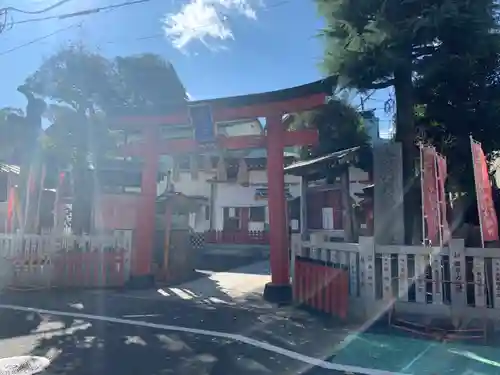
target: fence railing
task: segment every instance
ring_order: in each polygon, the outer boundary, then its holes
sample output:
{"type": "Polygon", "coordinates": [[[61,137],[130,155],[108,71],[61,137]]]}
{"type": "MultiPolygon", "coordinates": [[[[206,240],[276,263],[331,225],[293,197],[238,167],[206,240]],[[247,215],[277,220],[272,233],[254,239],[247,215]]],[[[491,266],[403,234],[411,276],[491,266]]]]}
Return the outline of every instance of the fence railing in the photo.
{"type": "Polygon", "coordinates": [[[0,288],[30,288],[67,287],[116,286],[123,285],[129,275],[130,269],[130,256],[132,248],[131,236],[118,230],[113,236],[82,236],[50,235],[24,235],[14,234],[0,235],[0,288]]]}
{"type": "Polygon", "coordinates": [[[346,318],[348,310],[348,276],[346,270],[340,268],[336,268],[327,262],[317,262],[307,258],[297,257],[294,263],[294,274],[295,278],[293,288],[294,301],[300,305],[304,305],[326,314],[335,315],[341,318],[346,318]]]}
{"type": "Polygon", "coordinates": [[[211,244],[238,244],[269,245],[269,233],[266,231],[257,231],[237,230],[233,231],[227,230],[211,230],[206,232],[205,233],[205,242],[211,244]]]}
{"type": "Polygon", "coordinates": [[[481,310],[493,315],[500,314],[500,295],[500,249],[490,248],[465,248],[463,240],[453,239],[448,247],[442,249],[419,246],[376,246],[372,237],[361,237],[358,243],[342,243],[331,241],[328,236],[311,234],[308,241],[301,241],[300,235],[293,235],[292,240],[292,247],[294,254],[336,267],[345,268],[349,275],[349,294],[351,298],[357,298],[367,303],[380,302],[389,304],[395,301],[401,305],[405,305],[405,310],[432,314],[436,311],[447,309],[462,312],[466,309],[481,310]]]}

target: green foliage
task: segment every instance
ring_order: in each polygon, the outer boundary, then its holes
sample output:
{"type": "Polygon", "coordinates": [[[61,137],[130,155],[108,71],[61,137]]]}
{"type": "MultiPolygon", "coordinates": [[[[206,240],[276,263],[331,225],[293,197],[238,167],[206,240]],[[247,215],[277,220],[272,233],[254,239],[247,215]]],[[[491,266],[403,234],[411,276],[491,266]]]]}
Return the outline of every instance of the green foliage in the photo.
{"type": "Polygon", "coordinates": [[[469,141],[469,135],[480,141],[486,154],[500,149],[500,140],[497,135],[500,131],[500,36],[496,19],[496,6],[491,0],[475,0],[474,2],[456,1],[456,8],[461,17],[450,18],[442,24],[438,34],[439,43],[432,54],[424,57],[418,62],[417,69],[418,76],[415,82],[415,98],[421,109],[417,122],[422,137],[436,145],[448,158],[451,173],[457,185],[464,191],[474,192],[472,166],[469,141]]]}
{"type": "Polygon", "coordinates": [[[311,123],[317,127],[320,137],[320,142],[317,148],[312,152],[317,156],[357,146],[364,146],[368,144],[369,138],[365,130],[362,119],[358,112],[351,106],[339,100],[330,100],[329,103],[311,113],[311,123]]]}
{"type": "Polygon", "coordinates": [[[297,129],[311,127],[317,128],[319,133],[319,144],[312,148],[305,148],[301,153],[301,157],[305,159],[321,156],[341,150],[357,146],[364,147],[360,155],[358,166],[366,171],[371,170],[371,152],[369,149],[369,137],[366,132],[362,118],[355,108],[341,100],[337,99],[333,99],[321,108],[299,114],[294,114],[290,126],[291,129],[297,129]]]}
{"type": "MultiPolygon", "coordinates": [[[[498,58],[486,51],[497,44],[496,0],[316,0],[320,14],[326,19],[326,27],[323,31],[325,46],[324,68],[330,74],[337,75],[345,85],[361,89],[394,88],[396,100],[396,140],[403,143],[403,176],[405,188],[410,192],[405,195],[405,215],[406,241],[411,242],[412,215],[419,211],[414,174],[416,150],[414,144],[416,136],[415,121],[425,126],[427,132],[443,135],[434,137],[441,144],[448,135],[456,136],[455,150],[459,153],[468,150],[466,134],[472,132],[479,140],[493,137],[492,130],[480,129],[478,113],[484,115],[483,122],[489,121],[495,129],[499,123],[496,117],[498,105],[492,98],[497,95],[498,58]],[[451,119],[456,116],[462,117],[459,123],[469,123],[457,130],[457,124],[451,119]],[[422,105],[415,114],[415,99],[422,105]],[[461,69],[466,69],[470,74],[461,76],[461,69]]],[[[464,164],[464,157],[457,155],[452,162],[464,164]]],[[[491,142],[486,149],[495,148],[491,142]]]]}
{"type": "Polygon", "coordinates": [[[44,61],[37,71],[26,79],[26,84],[35,94],[55,102],[64,104],[75,110],[84,112],[91,108],[96,109],[112,93],[113,69],[112,63],[100,55],[90,51],[80,45],[63,48],[44,61]]]}
{"type": "Polygon", "coordinates": [[[59,160],[59,165],[74,165],[77,161],[77,156],[95,163],[110,153],[116,143],[106,126],[105,115],[111,113],[115,115],[128,111],[150,111],[159,113],[172,106],[183,105],[186,101],[186,92],[171,64],[166,62],[159,56],[152,54],[147,54],[117,58],[110,60],[79,45],[71,45],[60,50],[42,63],[38,70],[26,79],[26,84],[36,94],[56,104],[50,105],[46,116],[52,124],[47,131],[44,143],[51,157],[59,160]]]}
{"type": "Polygon", "coordinates": [[[20,117],[24,116],[24,111],[18,108],[9,107],[0,108],[0,161],[5,161],[10,162],[15,148],[22,144],[28,135],[23,132],[23,127],[14,126],[9,120],[12,119],[12,114],[20,117]]]}
{"type": "Polygon", "coordinates": [[[161,113],[169,107],[183,105],[186,101],[186,92],[172,66],[157,55],[149,54],[117,58],[112,61],[79,45],[72,45],[62,49],[42,63],[38,70],[25,80],[30,90],[50,103],[47,116],[51,124],[42,140],[44,147],[46,160],[50,160],[51,173],[60,168],[71,168],[73,172],[74,197],[73,210],[73,230],[76,234],[89,231],[91,202],[95,175],[91,172],[115,150],[116,141],[107,126],[106,115],[120,116],[131,110],[161,113]]]}
{"type": "Polygon", "coordinates": [[[186,91],[171,63],[167,62],[159,56],[154,54],[144,54],[140,55],[123,57],[117,57],[114,62],[115,73],[113,85],[116,89],[116,94],[112,96],[121,100],[114,104],[110,103],[108,110],[119,110],[125,107],[134,110],[147,111],[159,113],[165,112],[174,107],[178,107],[186,104],[187,98],[186,91]]]}

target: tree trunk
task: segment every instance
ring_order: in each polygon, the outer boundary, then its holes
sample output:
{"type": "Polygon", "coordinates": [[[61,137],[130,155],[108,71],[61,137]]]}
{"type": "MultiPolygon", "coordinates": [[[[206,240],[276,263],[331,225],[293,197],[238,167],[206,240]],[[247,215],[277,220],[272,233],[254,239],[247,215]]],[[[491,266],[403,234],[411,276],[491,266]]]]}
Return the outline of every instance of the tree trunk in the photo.
{"type": "Polygon", "coordinates": [[[73,197],[72,226],[72,232],[77,235],[90,234],[91,224],[92,192],[91,171],[89,171],[85,158],[85,163],[76,163],[75,167],[73,170],[73,182],[74,186],[73,197]]]}
{"type": "Polygon", "coordinates": [[[92,205],[93,201],[92,196],[93,186],[92,171],[89,170],[88,159],[89,150],[88,137],[88,120],[84,110],[79,111],[81,124],[78,128],[80,140],[76,152],[72,175],[73,181],[73,201],[72,224],[72,233],[79,235],[85,233],[90,234],[92,205]]]}
{"type": "Polygon", "coordinates": [[[420,211],[417,203],[418,193],[418,187],[415,169],[415,162],[416,150],[414,132],[414,106],[411,62],[410,58],[406,64],[402,64],[394,71],[394,84],[396,100],[396,141],[401,142],[403,159],[402,161],[403,169],[404,208],[405,240],[406,245],[412,243],[414,224],[414,219],[420,211]]]}

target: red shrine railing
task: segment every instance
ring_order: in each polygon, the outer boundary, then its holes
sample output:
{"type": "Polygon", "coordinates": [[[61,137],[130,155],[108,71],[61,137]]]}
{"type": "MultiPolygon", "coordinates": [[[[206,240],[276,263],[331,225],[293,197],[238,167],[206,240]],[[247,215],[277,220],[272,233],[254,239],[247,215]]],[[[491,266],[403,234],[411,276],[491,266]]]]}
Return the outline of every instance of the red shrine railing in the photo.
{"type": "Polygon", "coordinates": [[[244,245],[248,244],[255,245],[269,245],[269,232],[265,231],[252,231],[238,230],[234,231],[228,230],[211,230],[206,232],[205,233],[205,242],[211,244],[240,244],[244,245]]]}
{"type": "Polygon", "coordinates": [[[347,270],[340,268],[334,268],[332,264],[299,257],[295,258],[295,268],[293,282],[293,293],[295,303],[311,308],[317,311],[342,318],[346,318],[348,310],[349,286],[349,275],[347,270]]]}

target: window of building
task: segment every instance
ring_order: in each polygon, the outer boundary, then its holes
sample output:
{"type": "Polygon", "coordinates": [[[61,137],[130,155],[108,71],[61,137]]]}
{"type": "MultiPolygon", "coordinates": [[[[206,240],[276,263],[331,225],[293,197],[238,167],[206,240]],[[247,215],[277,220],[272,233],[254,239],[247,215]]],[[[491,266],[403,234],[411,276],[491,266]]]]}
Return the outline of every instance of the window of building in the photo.
{"type": "Polygon", "coordinates": [[[249,217],[250,221],[255,222],[265,222],[265,206],[252,206],[254,207],[250,207],[250,213],[249,217]]]}
{"type": "Polygon", "coordinates": [[[179,170],[188,171],[192,170],[191,169],[191,161],[189,156],[183,156],[179,158],[178,162],[178,166],[179,170]]]}
{"type": "Polygon", "coordinates": [[[226,230],[239,230],[241,227],[241,208],[235,207],[225,207],[223,210],[223,229],[226,230]]]}
{"type": "Polygon", "coordinates": [[[230,180],[236,180],[238,175],[238,165],[231,165],[226,168],[227,173],[227,179],[230,180]]]}

